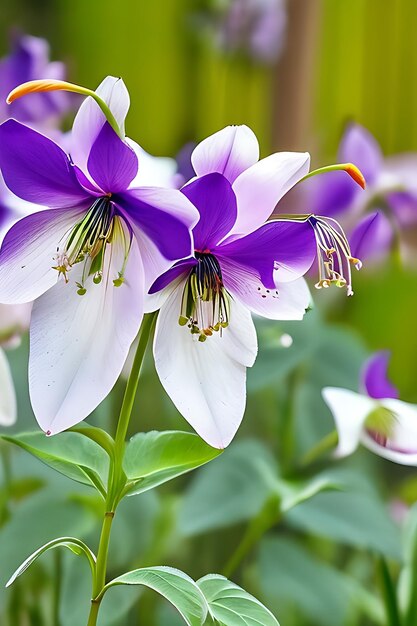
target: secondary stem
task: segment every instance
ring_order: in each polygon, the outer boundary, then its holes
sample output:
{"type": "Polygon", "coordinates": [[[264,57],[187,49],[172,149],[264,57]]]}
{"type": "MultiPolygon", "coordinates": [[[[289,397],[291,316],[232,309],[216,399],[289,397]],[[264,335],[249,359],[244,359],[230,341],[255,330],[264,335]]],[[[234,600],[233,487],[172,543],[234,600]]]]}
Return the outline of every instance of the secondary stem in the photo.
{"type": "Polygon", "coordinates": [[[121,494],[126,483],[126,478],[123,471],[123,460],[125,448],[125,441],[138,384],[141,369],[146,349],[156,319],[157,313],[145,314],[140,330],[138,344],[132,367],[127,384],[119,417],[115,438],[114,454],[110,464],[108,484],[108,495],[106,501],[106,510],[103,522],[97,556],[96,571],[93,583],[93,597],[87,626],[96,626],[101,600],[101,594],[106,582],[107,563],[112,524],[116,509],[121,499],[121,494]]]}

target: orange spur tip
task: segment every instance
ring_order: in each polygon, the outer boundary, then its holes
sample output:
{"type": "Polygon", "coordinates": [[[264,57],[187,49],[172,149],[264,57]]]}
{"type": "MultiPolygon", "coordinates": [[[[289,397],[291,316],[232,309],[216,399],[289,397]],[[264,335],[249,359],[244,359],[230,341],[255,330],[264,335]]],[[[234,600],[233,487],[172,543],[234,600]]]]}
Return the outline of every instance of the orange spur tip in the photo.
{"type": "Polygon", "coordinates": [[[35,80],[26,82],[20,85],[11,91],[7,97],[6,102],[9,104],[23,96],[32,93],[46,92],[60,90],[67,90],[71,87],[73,87],[69,82],[51,79],[43,79],[41,80],[35,80]]]}
{"type": "Polygon", "coordinates": [[[366,189],[366,182],[364,177],[362,173],[358,167],[351,163],[348,163],[344,165],[344,169],[351,177],[362,189],[366,189]]]}

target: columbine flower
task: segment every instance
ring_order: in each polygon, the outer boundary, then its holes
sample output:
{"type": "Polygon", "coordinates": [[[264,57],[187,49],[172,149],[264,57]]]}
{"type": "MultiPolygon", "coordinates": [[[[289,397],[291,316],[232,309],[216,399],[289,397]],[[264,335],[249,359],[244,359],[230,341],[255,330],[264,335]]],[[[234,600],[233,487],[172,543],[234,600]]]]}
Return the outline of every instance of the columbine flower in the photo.
{"type": "Polygon", "coordinates": [[[360,443],[380,456],[400,464],[413,466],[417,465],[417,407],[399,400],[397,389],[392,385],[387,376],[389,352],[378,352],[366,364],[363,374],[364,393],[360,394],[346,389],[336,388],[324,388],[322,394],[333,415],[338,433],[339,441],[335,454],[340,457],[346,456],[354,452],[360,443]]]}
{"type": "Polygon", "coordinates": [[[284,0],[231,0],[221,13],[217,29],[217,42],[220,48],[227,52],[242,52],[260,63],[275,63],[280,55],[284,45],[287,19],[285,4],[284,0]]]}
{"type": "Polygon", "coordinates": [[[62,62],[49,62],[49,44],[43,39],[27,35],[16,34],[12,37],[10,55],[0,60],[0,121],[12,117],[26,123],[46,126],[66,112],[71,108],[71,100],[68,94],[63,92],[31,94],[27,99],[15,102],[8,108],[6,104],[6,98],[9,92],[22,83],[36,79],[41,79],[45,78],[63,80],[67,70],[62,62]]]}
{"type": "Polygon", "coordinates": [[[197,177],[182,189],[182,193],[198,208],[200,220],[194,228],[194,254],[180,261],[156,280],[150,291],[155,299],[154,308],[162,306],[158,316],[154,346],[156,368],[162,384],[180,412],[207,442],[216,447],[226,447],[235,434],[244,414],[246,368],[253,365],[257,351],[257,340],[251,312],[273,319],[301,319],[310,303],[310,294],[302,276],[312,264],[317,249],[310,222],[266,221],[282,196],[309,171],[309,157],[308,153],[277,153],[259,161],[259,148],[255,135],[248,127],[226,127],[201,143],[193,151],[192,161],[197,177]]]}
{"type": "Polygon", "coordinates": [[[396,231],[406,229],[417,224],[417,154],[398,155],[385,158],[375,138],[363,127],[357,124],[351,124],[342,138],[338,155],[340,160],[354,162],[362,171],[367,182],[367,189],[365,193],[359,193],[357,188],[348,177],[339,172],[330,173],[309,183],[310,206],[314,212],[330,216],[342,216],[347,226],[352,226],[350,240],[353,254],[362,258],[381,258],[390,250],[396,231]]]}
{"type": "Polygon", "coordinates": [[[71,136],[72,146],[70,157],[53,141],[14,120],[7,121],[0,128],[0,165],[6,184],[19,197],[51,208],[24,218],[15,224],[5,237],[0,254],[0,302],[19,303],[35,300],[31,323],[31,350],[29,368],[30,395],[35,414],[42,428],[52,434],[64,430],[87,416],[110,391],[120,373],[130,345],[137,334],[142,319],[144,293],[150,283],[176,259],[189,255],[191,251],[190,227],[196,222],[196,211],[181,191],[149,187],[130,187],[138,171],[138,156],[124,140],[124,122],[129,106],[129,97],[123,81],[108,76],[96,92],[109,108],[117,126],[115,131],[92,98],[85,99],[75,119],[71,136]]]}

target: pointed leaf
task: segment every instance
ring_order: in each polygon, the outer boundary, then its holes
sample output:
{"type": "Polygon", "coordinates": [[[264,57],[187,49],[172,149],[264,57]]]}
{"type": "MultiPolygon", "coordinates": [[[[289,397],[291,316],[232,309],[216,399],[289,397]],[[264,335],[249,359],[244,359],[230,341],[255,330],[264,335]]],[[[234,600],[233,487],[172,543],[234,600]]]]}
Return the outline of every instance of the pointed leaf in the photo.
{"type": "Polygon", "coordinates": [[[121,585],[143,585],[155,591],[166,598],[177,609],[184,619],[188,626],[201,626],[206,620],[208,609],[206,601],[203,594],[195,582],[187,575],[179,570],[168,567],[161,566],[138,569],[124,574],[114,579],[105,586],[103,594],[112,586],[121,585]]]}
{"type": "Polygon", "coordinates": [[[209,605],[209,611],[213,618],[222,626],[279,626],[278,622],[271,612],[264,606],[253,596],[224,577],[219,575],[212,574],[201,578],[197,583],[204,595],[209,605]]]}
{"type": "Polygon", "coordinates": [[[129,480],[135,482],[127,495],[132,495],[144,492],[196,468],[208,462],[218,456],[222,451],[211,447],[195,434],[175,431],[160,432],[156,431],[145,433],[140,433],[134,436],[127,445],[123,464],[124,470],[129,480]]]}
{"type": "Polygon", "coordinates": [[[320,492],[334,490],[339,490],[343,487],[333,478],[319,475],[309,480],[301,481],[290,481],[278,479],[276,490],[280,498],[280,509],[283,514],[296,506],[314,497],[320,492]]]}
{"type": "Polygon", "coordinates": [[[24,573],[37,558],[49,550],[59,547],[65,547],[69,549],[77,555],[85,555],[89,562],[92,571],[94,574],[96,558],[92,551],[82,541],[75,538],[67,537],[63,537],[51,541],[41,547],[29,556],[19,567],[10,578],[6,584],[8,588],[20,575],[24,573]]]}
{"type": "Polygon", "coordinates": [[[27,451],[55,470],[74,480],[90,486],[95,486],[103,495],[104,491],[104,485],[107,479],[109,458],[103,449],[96,443],[90,439],[78,433],[72,432],[66,432],[48,438],[43,432],[21,433],[15,436],[1,435],[2,439],[14,444],[27,451]]]}

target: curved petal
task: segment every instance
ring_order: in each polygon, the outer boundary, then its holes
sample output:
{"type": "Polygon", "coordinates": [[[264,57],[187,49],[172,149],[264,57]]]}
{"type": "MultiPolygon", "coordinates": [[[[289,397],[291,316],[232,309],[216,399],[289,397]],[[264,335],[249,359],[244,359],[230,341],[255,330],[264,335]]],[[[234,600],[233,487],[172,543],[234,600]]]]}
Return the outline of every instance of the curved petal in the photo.
{"type": "Polygon", "coordinates": [[[383,444],[371,436],[371,434],[365,431],[362,436],[362,443],[373,452],[384,458],[403,465],[417,466],[417,407],[399,400],[390,398],[381,400],[381,405],[390,411],[394,415],[393,427],[393,431],[389,438],[383,444]]]}
{"type": "Polygon", "coordinates": [[[91,149],[88,159],[87,167],[91,176],[100,188],[106,193],[114,193],[125,191],[137,173],[138,169],[138,160],[136,155],[132,148],[118,136],[108,122],[106,122],[99,133],[91,149]]]}
{"type": "Polygon", "coordinates": [[[308,223],[298,222],[270,221],[257,230],[244,237],[235,240],[230,243],[225,242],[217,247],[213,253],[220,258],[226,258],[230,261],[255,271],[266,288],[275,289],[275,281],[281,283],[291,281],[304,275],[311,266],[316,255],[316,244],[313,230],[308,223]]]}
{"type": "MultiPolygon", "coordinates": [[[[91,149],[106,120],[105,116],[96,102],[89,96],[81,105],[79,110],[74,120],[70,141],[71,141],[71,155],[73,162],[86,172],[88,157],[91,149]]],[[[124,137],[124,123],[130,104],[129,94],[122,79],[109,76],[107,76],[102,82],[96,90],[96,92],[106,103],[109,107],[121,129],[121,133],[124,137]]]]}
{"type": "Polygon", "coordinates": [[[381,351],[376,353],[365,363],[361,377],[364,388],[369,396],[376,399],[385,398],[398,398],[399,394],[398,389],[392,384],[388,378],[388,369],[390,357],[391,355],[389,351],[381,351]]]}
{"type": "Polygon", "coordinates": [[[372,184],[378,176],[382,168],[383,156],[379,144],[371,133],[361,125],[357,124],[351,124],[347,129],[342,139],[339,150],[339,158],[341,162],[351,162],[359,168],[362,172],[368,185],[372,184]]]}
{"type": "Polygon", "coordinates": [[[157,322],[154,344],[154,351],[156,370],[163,386],[179,411],[205,441],[214,447],[225,448],[233,438],[243,417],[246,400],[246,367],[251,366],[256,358],[257,347],[256,334],[249,312],[236,301],[231,302],[230,326],[223,330],[222,337],[216,332],[204,342],[196,341],[187,328],[178,324],[183,287],[183,282],[171,294],[161,309],[157,322]]]}
{"type": "Polygon", "coordinates": [[[197,145],[192,154],[191,159],[192,165],[197,175],[200,176],[215,172],[222,174],[232,183],[243,172],[258,161],[259,157],[259,146],[255,135],[251,129],[244,125],[239,126],[228,126],[205,139],[201,143],[197,145]]]}
{"type": "Polygon", "coordinates": [[[299,181],[309,172],[310,158],[309,153],[279,152],[263,159],[242,173],[233,184],[233,189],[236,194],[238,213],[236,222],[231,232],[235,234],[246,234],[252,232],[267,220],[274,211],[276,205],[283,196],[299,181]]]}
{"type": "Polygon", "coordinates": [[[365,422],[367,417],[377,405],[375,400],[346,389],[327,387],[322,390],[322,396],[332,413],[339,438],[339,442],[335,452],[335,456],[340,457],[348,456],[356,450],[361,440],[365,422]]]}
{"type": "Polygon", "coordinates": [[[43,135],[13,120],[9,120],[0,125],[0,168],[7,186],[15,194],[24,200],[53,208],[72,207],[87,202],[89,195],[79,183],[67,156],[63,150],[55,143],[43,135]]]}
{"type": "Polygon", "coordinates": [[[52,287],[58,281],[58,272],[53,268],[56,264],[56,257],[57,247],[64,236],[84,213],[82,209],[52,209],[38,212],[21,219],[9,230],[4,239],[0,252],[0,301],[4,304],[18,304],[32,301],[52,287]]]}
{"type": "Polygon", "coordinates": [[[0,347],[0,426],[11,426],[16,422],[17,416],[17,409],[16,398],[13,381],[8,362],[4,352],[0,347]]]}
{"type": "Polygon", "coordinates": [[[169,269],[158,277],[152,285],[149,291],[150,294],[153,294],[157,292],[166,287],[184,273],[190,271],[193,266],[197,264],[197,260],[193,257],[189,257],[189,258],[181,260],[176,263],[169,269]]]}
{"type": "Polygon", "coordinates": [[[198,210],[200,218],[193,230],[194,244],[196,250],[202,251],[213,247],[230,232],[236,220],[237,215],[236,198],[229,181],[222,174],[214,173],[197,178],[180,190],[192,203],[198,210]]]}
{"type": "MultiPolygon", "coordinates": [[[[311,303],[311,295],[306,281],[302,278],[286,283],[276,282],[275,290],[265,288],[258,276],[249,269],[225,258],[221,263],[223,281],[227,290],[254,313],[269,319],[282,320],[301,320],[311,303]]],[[[277,277],[279,272],[274,272],[277,277]]]]}
{"type": "Polygon", "coordinates": [[[114,197],[114,201],[145,234],[157,247],[162,255],[171,261],[190,256],[193,251],[192,240],[190,231],[198,219],[198,212],[186,197],[178,190],[147,187],[132,189],[114,197]]]}
{"type": "Polygon", "coordinates": [[[357,196],[362,191],[354,180],[343,171],[334,171],[321,174],[306,180],[302,183],[303,189],[307,196],[306,201],[306,206],[308,206],[308,211],[316,215],[333,217],[352,209],[357,196]]]}
{"type": "Polygon", "coordinates": [[[126,281],[118,288],[112,284],[123,264],[124,248],[114,242],[111,247],[111,254],[106,255],[106,262],[101,283],[97,285],[89,278],[85,295],[79,296],[74,281],[81,279],[82,265],[73,267],[69,284],[61,281],[35,302],[32,315],[29,372],[29,382],[31,401],[36,418],[42,429],[50,434],[61,432],[86,418],[110,392],[120,374],[131,344],[137,334],[143,314],[143,271],[137,242],[133,240],[124,276],[126,281]]]}
{"type": "Polygon", "coordinates": [[[361,259],[361,261],[380,258],[388,254],[394,238],[393,228],[389,220],[382,212],[376,211],[366,216],[357,224],[349,238],[352,256],[361,259]]]}
{"type": "Polygon", "coordinates": [[[176,188],[175,182],[175,176],[177,168],[177,164],[175,160],[169,157],[164,157],[154,156],[148,153],[138,144],[129,138],[126,138],[126,142],[134,151],[137,157],[139,166],[136,176],[131,182],[130,187],[135,188],[145,186],[172,188],[176,188]]]}

